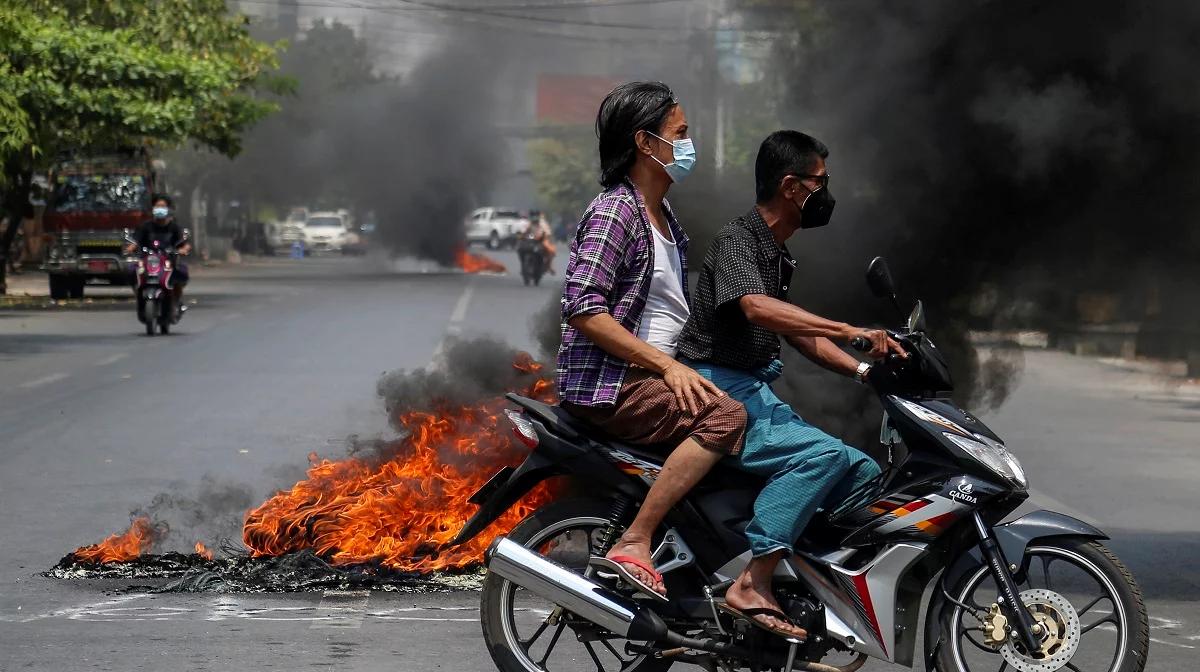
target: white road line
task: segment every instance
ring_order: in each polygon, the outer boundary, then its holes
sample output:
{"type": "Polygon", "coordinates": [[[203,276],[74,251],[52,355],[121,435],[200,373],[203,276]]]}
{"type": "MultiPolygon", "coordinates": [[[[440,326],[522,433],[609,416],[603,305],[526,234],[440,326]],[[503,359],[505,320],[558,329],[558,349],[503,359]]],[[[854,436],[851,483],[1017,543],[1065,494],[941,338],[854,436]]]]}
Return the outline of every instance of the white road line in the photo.
{"type": "Polygon", "coordinates": [[[316,615],[309,629],[356,629],[361,627],[366,611],[366,607],[370,597],[370,591],[342,591],[328,590],[324,593],[316,615]]]}
{"type": "Polygon", "coordinates": [[[118,353],[103,359],[96,363],[95,366],[100,367],[110,365],[120,361],[128,357],[129,353],[118,353]]]}
{"type": "Polygon", "coordinates": [[[25,389],[29,389],[49,384],[63,380],[69,377],[69,375],[64,373],[54,373],[40,378],[25,382],[18,387],[25,389]]]}
{"type": "Polygon", "coordinates": [[[474,292],[474,285],[468,281],[467,285],[458,300],[451,314],[450,319],[450,324],[458,324],[462,322],[465,317],[467,309],[474,292]]]}
{"type": "Polygon", "coordinates": [[[146,597],[148,594],[133,594],[99,602],[44,613],[22,619],[20,622],[28,622],[50,618],[67,617],[86,612],[91,612],[123,604],[146,597]]]}
{"type": "Polygon", "coordinates": [[[446,334],[439,343],[431,357],[432,366],[438,366],[441,361],[449,339],[460,334],[465,316],[475,288],[469,279],[464,289],[453,309],[446,330],[446,334]]]}
{"type": "Polygon", "coordinates": [[[1159,639],[1154,637],[1149,637],[1150,641],[1155,643],[1162,644],[1175,647],[1189,649],[1193,649],[1197,648],[1196,646],[1171,642],[1159,639]]]}

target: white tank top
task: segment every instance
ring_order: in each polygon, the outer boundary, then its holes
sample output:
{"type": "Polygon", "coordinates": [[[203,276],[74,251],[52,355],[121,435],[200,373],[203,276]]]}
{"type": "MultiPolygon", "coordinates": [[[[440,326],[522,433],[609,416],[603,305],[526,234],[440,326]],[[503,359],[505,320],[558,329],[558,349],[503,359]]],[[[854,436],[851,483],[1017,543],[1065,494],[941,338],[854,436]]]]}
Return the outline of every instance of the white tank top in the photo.
{"type": "Polygon", "coordinates": [[[650,226],[654,244],[654,265],[647,299],[637,336],[659,350],[672,357],[676,354],[679,335],[690,313],[683,289],[682,264],[676,243],[663,237],[654,226],[650,226]]]}

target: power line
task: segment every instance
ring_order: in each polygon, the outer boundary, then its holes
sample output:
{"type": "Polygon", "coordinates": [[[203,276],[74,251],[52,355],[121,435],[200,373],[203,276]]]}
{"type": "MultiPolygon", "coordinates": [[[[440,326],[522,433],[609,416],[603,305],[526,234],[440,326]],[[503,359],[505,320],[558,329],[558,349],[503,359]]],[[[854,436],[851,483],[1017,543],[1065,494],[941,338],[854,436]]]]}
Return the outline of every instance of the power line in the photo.
{"type": "MultiPolygon", "coordinates": [[[[454,5],[416,0],[393,0],[407,6],[370,4],[338,4],[308,0],[294,0],[290,4],[300,7],[347,9],[392,13],[425,11],[437,14],[492,18],[512,22],[530,22],[571,27],[629,30],[646,30],[660,32],[691,33],[747,32],[743,29],[728,27],[687,27],[637,24],[601,21],[591,21],[509,13],[500,10],[521,7],[517,5],[486,7],[454,5]]],[[[661,4],[668,2],[679,2],[685,0],[615,0],[607,5],[580,4],[576,7],[592,7],[661,4]]],[[[241,0],[244,4],[277,5],[279,0],[241,0]]],[[[783,30],[774,31],[757,29],[749,32],[760,34],[785,34],[795,31],[783,30]]],[[[553,5],[527,5],[525,7],[550,8],[553,5]]],[[[507,22],[503,27],[512,27],[507,22]]]]}
{"type": "MultiPolygon", "coordinates": [[[[503,28],[510,31],[579,42],[590,42],[612,44],[629,44],[644,45],[645,41],[629,38],[619,38],[573,33],[558,32],[526,25],[509,23],[500,24],[487,15],[474,15],[470,13],[456,14],[452,17],[442,10],[423,7],[404,7],[360,4],[356,5],[338,4],[316,0],[294,0],[290,4],[296,7],[334,9],[374,12],[398,16],[407,11],[426,11],[443,15],[434,17],[444,21],[456,17],[476,25],[494,28],[503,28]]],[[[278,0],[239,0],[241,4],[278,6],[278,0]]],[[[425,35],[441,35],[445,33],[437,31],[394,29],[394,32],[406,32],[425,35]]],[[[497,14],[495,18],[505,19],[520,22],[523,17],[501,14],[497,14]]],[[[656,39],[657,43],[680,42],[681,38],[661,37],[656,39]]],[[[576,27],[568,23],[563,27],[576,27]]]]}

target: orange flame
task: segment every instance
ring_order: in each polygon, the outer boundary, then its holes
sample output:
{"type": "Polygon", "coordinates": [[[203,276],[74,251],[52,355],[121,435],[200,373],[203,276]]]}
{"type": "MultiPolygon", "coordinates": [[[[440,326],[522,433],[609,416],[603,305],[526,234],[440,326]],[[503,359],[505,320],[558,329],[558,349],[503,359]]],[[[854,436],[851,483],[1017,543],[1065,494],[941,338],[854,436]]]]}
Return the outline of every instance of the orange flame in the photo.
{"type": "MultiPolygon", "coordinates": [[[[522,460],[525,452],[512,441],[505,421],[498,417],[505,404],[500,398],[474,407],[403,413],[397,418],[409,434],[394,446],[394,454],[380,464],[353,457],[336,462],[311,456],[306,479],[277,494],[246,515],[242,539],[254,556],[274,556],[309,548],[339,565],[374,562],[399,571],[430,571],[476,565],[490,542],[552,497],[544,483],[499,518],[489,529],[461,547],[443,549],[477,508],[466,501],[501,466],[522,460]]],[[[539,378],[523,393],[552,401],[551,383],[539,378]]],[[[537,375],[542,367],[524,354],[513,365],[517,369],[537,375]]]]}
{"type": "Polygon", "coordinates": [[[78,562],[105,563],[133,560],[150,547],[156,535],[156,531],[148,517],[138,517],[133,520],[129,529],[125,533],[112,535],[97,544],[78,548],[72,553],[78,562]]]}
{"type": "Polygon", "coordinates": [[[214,556],[211,550],[209,550],[201,541],[196,541],[194,549],[196,554],[206,560],[213,560],[214,556]]]}
{"type": "Polygon", "coordinates": [[[503,265],[486,256],[472,253],[463,248],[456,249],[455,263],[458,267],[469,273],[491,272],[502,273],[506,271],[506,267],[503,265]]]}

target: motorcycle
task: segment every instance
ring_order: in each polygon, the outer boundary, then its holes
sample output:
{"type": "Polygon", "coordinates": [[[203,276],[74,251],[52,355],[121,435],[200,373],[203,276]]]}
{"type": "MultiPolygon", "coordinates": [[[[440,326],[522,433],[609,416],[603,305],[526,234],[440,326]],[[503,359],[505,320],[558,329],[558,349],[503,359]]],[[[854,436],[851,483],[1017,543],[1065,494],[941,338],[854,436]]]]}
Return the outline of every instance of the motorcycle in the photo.
{"type": "MultiPolygon", "coordinates": [[[[780,563],[774,574],[774,592],[785,613],[809,634],[805,639],[783,639],[719,608],[723,595],[751,558],[744,531],[763,480],[720,464],[669,513],[655,539],[653,558],[668,590],[668,602],[649,599],[588,561],[611,549],[662,467],[661,452],[609,440],[559,408],[509,394],[518,408],[505,411],[517,439],[532,450],[521,466],[503,468],[469,500],[480,507],[451,543],[472,539],[537,484],[557,476],[586,478],[586,493],[544,505],[491,545],[484,556],[488,569],[481,597],[481,625],[492,659],[502,672],[546,672],[553,666],[646,672],[660,672],[680,661],[710,670],[810,670],[818,672],[852,672],[873,658],[913,668],[920,632],[926,670],[974,672],[978,670],[1142,672],[1148,655],[1148,617],[1139,588],[1126,566],[1100,542],[1108,537],[1091,524],[1047,509],[1013,515],[1030,496],[1023,466],[994,432],[948,397],[952,384],[947,362],[927,334],[923,304],[917,301],[902,330],[891,333],[909,355],[878,361],[869,377],[884,410],[880,439],[887,458],[882,473],[839,504],[817,514],[797,544],[797,552],[780,563]]],[[[867,271],[872,291],[900,308],[887,262],[877,257],[867,271]]]]}
{"type": "MultiPolygon", "coordinates": [[[[185,307],[176,305],[173,278],[179,253],[176,248],[168,246],[160,246],[156,240],[151,247],[143,247],[139,250],[135,268],[135,288],[138,320],[145,324],[146,336],[154,336],[157,331],[164,335],[168,335],[172,325],[178,323],[185,311],[185,307]]],[[[137,245],[130,235],[125,235],[126,242],[137,245]]],[[[187,241],[189,232],[185,231],[183,241],[187,241]]]]}
{"type": "Polygon", "coordinates": [[[528,236],[522,236],[517,243],[516,249],[519,259],[521,275],[525,285],[539,285],[540,281],[546,270],[546,254],[541,241],[528,236]]]}

